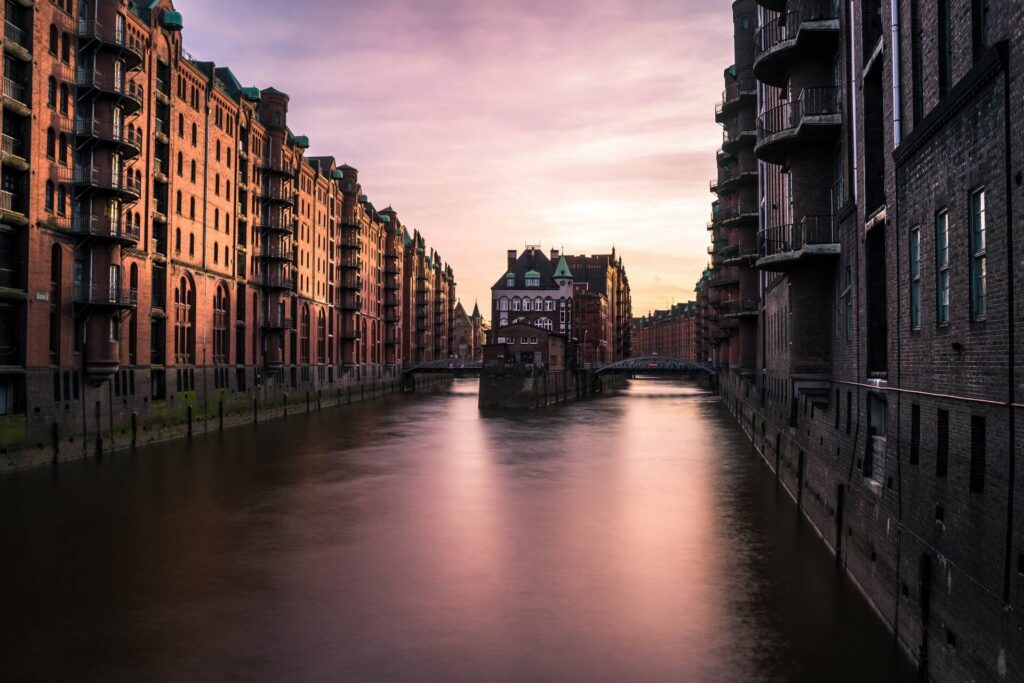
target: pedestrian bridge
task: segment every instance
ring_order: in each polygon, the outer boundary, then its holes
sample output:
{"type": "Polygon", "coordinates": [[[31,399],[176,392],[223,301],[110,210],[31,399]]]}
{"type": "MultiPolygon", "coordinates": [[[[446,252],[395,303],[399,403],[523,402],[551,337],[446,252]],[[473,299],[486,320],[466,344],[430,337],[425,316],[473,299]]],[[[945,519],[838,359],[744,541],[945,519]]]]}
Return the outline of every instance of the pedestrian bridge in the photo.
{"type": "Polygon", "coordinates": [[[662,374],[685,375],[704,375],[715,376],[715,371],[710,365],[668,356],[654,355],[648,356],[631,357],[617,362],[594,368],[596,374],[662,374]]]}
{"type": "Polygon", "coordinates": [[[466,375],[479,374],[482,366],[482,362],[463,359],[450,358],[420,363],[404,369],[404,373],[449,373],[457,375],[466,375]]]}

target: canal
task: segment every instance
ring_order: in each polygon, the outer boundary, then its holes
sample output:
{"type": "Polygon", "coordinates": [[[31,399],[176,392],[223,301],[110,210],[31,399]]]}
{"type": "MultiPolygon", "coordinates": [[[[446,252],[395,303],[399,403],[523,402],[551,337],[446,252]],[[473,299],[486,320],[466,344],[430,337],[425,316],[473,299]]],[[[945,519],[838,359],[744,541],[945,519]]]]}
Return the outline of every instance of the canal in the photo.
{"type": "Polygon", "coordinates": [[[0,478],[0,579],[3,583],[1,680],[322,680],[893,681],[913,679],[912,670],[882,623],[850,582],[834,569],[834,561],[716,399],[683,381],[635,380],[620,395],[520,415],[480,416],[473,380],[461,380],[432,395],[402,396],[107,457],[0,478]]]}

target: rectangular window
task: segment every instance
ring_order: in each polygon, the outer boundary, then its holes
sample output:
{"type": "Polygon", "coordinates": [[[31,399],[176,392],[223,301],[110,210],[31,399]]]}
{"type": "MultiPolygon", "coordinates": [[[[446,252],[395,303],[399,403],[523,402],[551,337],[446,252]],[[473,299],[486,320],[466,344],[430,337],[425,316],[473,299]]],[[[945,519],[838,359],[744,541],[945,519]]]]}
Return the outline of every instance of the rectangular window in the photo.
{"type": "Polygon", "coordinates": [[[946,477],[948,470],[949,436],[949,413],[945,410],[938,410],[937,415],[936,446],[936,477],[946,477]]]}
{"type": "Polygon", "coordinates": [[[989,0],[972,0],[972,31],[973,57],[974,61],[978,61],[983,53],[989,42],[989,0]]]}
{"type": "Polygon", "coordinates": [[[951,0],[938,0],[938,37],[939,49],[938,60],[940,97],[944,97],[952,88],[953,76],[953,55],[952,16],[951,0]]]}
{"type": "Polygon", "coordinates": [[[852,420],[852,392],[847,390],[846,401],[846,434],[851,434],[852,420]]]}
{"type": "Polygon", "coordinates": [[[971,492],[979,493],[984,491],[986,450],[986,417],[974,415],[971,419],[971,443],[969,488],[971,492]]]}
{"type": "Polygon", "coordinates": [[[911,409],[911,426],[910,449],[909,460],[910,464],[915,465],[919,463],[920,445],[920,406],[917,404],[912,404],[911,409]]]}
{"type": "Polygon", "coordinates": [[[920,231],[918,227],[914,227],[910,233],[910,242],[909,246],[910,260],[910,312],[911,328],[916,329],[920,328],[920,309],[921,287],[920,256],[920,231]]]}
{"type": "Polygon", "coordinates": [[[837,274],[834,279],[834,295],[835,299],[834,312],[834,328],[835,337],[838,341],[841,335],[842,307],[842,291],[841,287],[840,276],[837,274]]]}
{"type": "Polygon", "coordinates": [[[935,227],[936,274],[936,322],[940,325],[948,324],[950,312],[949,229],[948,212],[944,210],[936,214],[935,227]]]}
{"type": "Polygon", "coordinates": [[[987,302],[986,225],[985,202],[985,190],[981,189],[971,194],[970,203],[971,284],[971,314],[973,320],[985,319],[987,302]]]}
{"type": "Polygon", "coordinates": [[[852,270],[850,266],[847,266],[846,271],[845,305],[846,311],[845,315],[846,331],[846,337],[847,341],[852,340],[853,332],[853,317],[852,294],[852,270]]]}

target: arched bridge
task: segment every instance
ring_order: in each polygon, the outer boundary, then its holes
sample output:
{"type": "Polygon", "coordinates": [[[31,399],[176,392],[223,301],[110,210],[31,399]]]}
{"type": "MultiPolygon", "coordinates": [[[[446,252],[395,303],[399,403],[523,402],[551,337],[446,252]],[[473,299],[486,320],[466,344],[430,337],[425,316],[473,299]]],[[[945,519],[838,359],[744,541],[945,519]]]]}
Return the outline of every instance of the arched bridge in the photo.
{"type": "Polygon", "coordinates": [[[702,374],[714,376],[716,372],[710,365],[668,356],[648,356],[632,357],[610,364],[595,368],[596,374],[684,374],[693,375],[702,374]]]}
{"type": "Polygon", "coordinates": [[[450,373],[458,375],[475,374],[479,374],[482,364],[480,361],[474,361],[463,359],[450,358],[420,363],[404,369],[404,373],[450,373]]]}

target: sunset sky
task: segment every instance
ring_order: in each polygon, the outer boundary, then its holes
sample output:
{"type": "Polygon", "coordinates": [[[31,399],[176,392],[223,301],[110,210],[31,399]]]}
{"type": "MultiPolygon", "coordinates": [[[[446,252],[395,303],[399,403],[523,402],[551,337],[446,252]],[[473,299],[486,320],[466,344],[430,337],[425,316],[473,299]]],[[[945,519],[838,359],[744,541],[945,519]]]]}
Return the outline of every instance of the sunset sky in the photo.
{"type": "Polygon", "coordinates": [[[623,257],[631,282],[635,315],[692,298],[693,286],[707,259],[708,181],[715,173],[714,151],[721,143],[720,127],[713,121],[713,108],[723,89],[722,72],[732,53],[731,10],[725,0],[349,0],[175,0],[184,15],[186,48],[197,58],[230,67],[245,85],[274,86],[290,94],[289,122],[293,132],[311,137],[310,155],[330,155],[359,169],[362,186],[378,209],[392,204],[405,224],[418,229],[455,269],[459,296],[468,307],[478,298],[486,316],[490,285],[502,274],[506,250],[534,243],[578,253],[605,253],[614,244],[623,257]]]}

